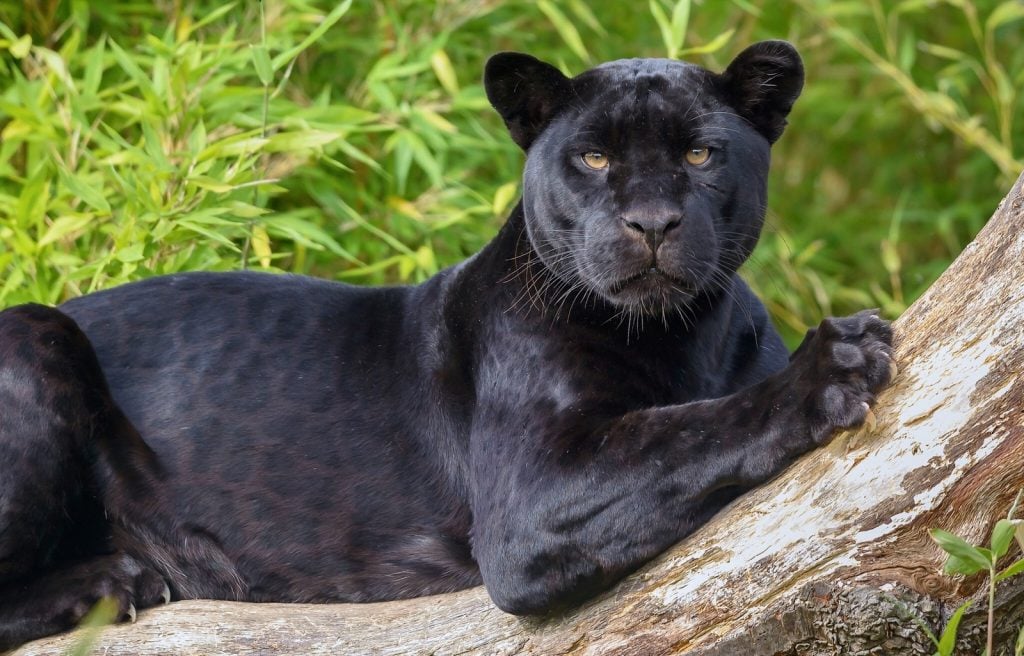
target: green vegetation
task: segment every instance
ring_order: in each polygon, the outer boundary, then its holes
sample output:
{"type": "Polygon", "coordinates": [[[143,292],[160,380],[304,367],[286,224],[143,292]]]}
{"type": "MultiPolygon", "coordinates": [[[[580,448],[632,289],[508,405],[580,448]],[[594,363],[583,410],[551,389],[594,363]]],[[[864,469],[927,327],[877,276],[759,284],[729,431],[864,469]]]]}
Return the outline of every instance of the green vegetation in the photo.
{"type": "MultiPolygon", "coordinates": [[[[1015,538],[1020,550],[1024,551],[1024,520],[1015,518],[1016,513],[1024,494],[1021,490],[1005,518],[998,520],[993,528],[988,547],[975,547],[962,538],[940,529],[933,529],[929,532],[932,538],[948,555],[944,568],[946,574],[968,576],[988,571],[987,620],[986,646],[981,656],[993,655],[995,618],[995,590],[998,583],[1024,572],[1024,558],[1020,558],[1010,564],[1000,568],[999,563],[1008,554],[1015,538]]],[[[973,602],[969,600],[957,608],[946,624],[941,636],[936,637],[920,619],[915,617],[937,649],[934,656],[951,656],[955,653],[958,627],[963,616],[973,602]]],[[[1024,625],[1019,630],[1014,649],[1014,656],[1024,656],[1024,625]]]]}
{"type": "Polygon", "coordinates": [[[8,0],[0,4],[0,307],[31,300],[51,302],[141,277],[182,270],[255,268],[298,272],[361,283],[417,281],[479,249],[493,234],[516,199],[522,157],[485,101],[479,78],[487,55],[506,48],[527,51],[575,73],[596,62],[622,57],[674,55],[719,69],[742,47],[761,38],[786,38],[796,43],[806,60],[809,82],[775,154],[768,229],[746,272],[791,340],[822,316],[876,305],[893,317],[926,288],[979,229],[1023,165],[1020,87],[1024,81],[1024,9],[1020,2],[763,0],[622,2],[570,0],[330,0],[110,0],[8,0]]]}

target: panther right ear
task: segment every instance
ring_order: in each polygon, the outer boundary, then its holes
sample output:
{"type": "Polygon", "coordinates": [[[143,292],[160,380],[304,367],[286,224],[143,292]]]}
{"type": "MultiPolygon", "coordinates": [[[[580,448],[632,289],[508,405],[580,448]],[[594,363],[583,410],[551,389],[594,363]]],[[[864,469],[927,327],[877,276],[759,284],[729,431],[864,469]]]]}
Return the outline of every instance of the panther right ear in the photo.
{"type": "Polygon", "coordinates": [[[572,88],[571,81],[556,68],[529,55],[515,52],[504,52],[492,56],[487,62],[484,75],[484,85],[488,99],[504,120],[514,141],[525,151],[543,130],[556,113],[571,97],[572,88]]]}

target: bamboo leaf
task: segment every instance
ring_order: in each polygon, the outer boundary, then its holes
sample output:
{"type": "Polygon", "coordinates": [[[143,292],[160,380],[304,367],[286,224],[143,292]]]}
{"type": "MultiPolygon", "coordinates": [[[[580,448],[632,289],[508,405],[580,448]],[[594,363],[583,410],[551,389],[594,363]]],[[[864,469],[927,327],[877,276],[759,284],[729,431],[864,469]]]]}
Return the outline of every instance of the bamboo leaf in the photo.
{"type": "Polygon", "coordinates": [[[362,215],[340,198],[334,195],[321,194],[319,197],[322,201],[332,206],[361,226],[375,235],[394,249],[399,251],[408,256],[412,256],[413,252],[410,248],[386,232],[375,226],[366,220],[362,215]]]}
{"type": "Polygon", "coordinates": [[[577,29],[561,10],[548,0],[538,0],[537,6],[547,17],[568,47],[583,61],[590,61],[590,56],[577,29]]]}
{"type": "Polygon", "coordinates": [[[416,269],[417,263],[415,256],[401,256],[398,261],[399,267],[399,278],[404,281],[408,280],[415,269],[416,269]]]}
{"type": "Polygon", "coordinates": [[[8,49],[12,56],[17,59],[21,59],[28,55],[31,48],[32,42],[31,35],[26,34],[22,36],[9,46],[8,49]]]}
{"type": "Polygon", "coordinates": [[[130,263],[139,261],[143,259],[144,244],[140,243],[136,243],[124,248],[117,249],[115,252],[115,257],[120,261],[126,263],[130,263]]]}
{"type": "Polygon", "coordinates": [[[417,135],[410,132],[408,135],[412,151],[413,158],[418,165],[428,176],[434,186],[439,187],[443,185],[443,173],[441,165],[423,140],[417,135]]]}
{"type": "Polygon", "coordinates": [[[939,656],[953,656],[958,628],[964,614],[970,606],[972,602],[968,601],[960,606],[950,618],[943,630],[937,646],[939,656]]]}
{"type": "Polygon", "coordinates": [[[423,120],[441,132],[448,134],[454,134],[458,132],[458,128],[445,118],[433,110],[425,108],[418,108],[415,111],[423,120]]]}
{"type": "Polygon", "coordinates": [[[162,140],[156,129],[152,124],[150,120],[142,121],[141,127],[144,137],[144,142],[143,147],[150,160],[159,170],[166,171],[172,171],[173,167],[166,156],[163,147],[162,140]]]}
{"type": "Polygon", "coordinates": [[[967,576],[975,574],[983,569],[975,563],[968,561],[957,556],[949,555],[942,571],[947,574],[953,575],[957,574],[967,576]]]}
{"type": "Polygon", "coordinates": [[[923,51],[938,57],[952,61],[962,61],[966,56],[964,52],[953,48],[937,44],[925,42],[922,42],[917,46],[923,51]]]}
{"type": "Polygon", "coordinates": [[[198,119],[194,127],[189,133],[187,142],[189,152],[194,155],[199,153],[207,146],[207,133],[205,123],[202,119],[198,119]]]}
{"type": "Polygon", "coordinates": [[[677,0],[673,9],[671,20],[671,32],[672,42],[676,50],[680,51],[685,41],[685,37],[688,26],[690,14],[691,4],[690,0],[677,0]]]}
{"type": "Polygon", "coordinates": [[[98,210],[106,214],[111,213],[111,207],[101,191],[81,180],[73,174],[61,168],[59,174],[62,182],[72,194],[94,209],[98,210]]]}
{"type": "Polygon", "coordinates": [[[425,218],[415,205],[406,199],[395,196],[392,196],[387,199],[387,205],[406,216],[421,221],[425,218]]]}
{"type": "MultiPolygon", "coordinates": [[[[992,564],[991,558],[985,556],[986,550],[972,546],[961,538],[941,529],[933,529],[929,531],[931,538],[949,555],[956,558],[957,573],[967,574],[991,568],[992,564]],[[963,571],[970,568],[975,568],[973,572],[963,571]]],[[[954,560],[951,558],[947,565],[948,572],[949,563],[954,560]]]]}
{"type": "Polygon", "coordinates": [[[238,138],[234,137],[230,137],[207,146],[197,157],[197,161],[201,161],[224,156],[230,156],[241,155],[261,151],[266,145],[269,140],[264,138],[256,137],[238,138]]]}
{"type": "Polygon", "coordinates": [[[19,288],[25,281],[25,275],[22,269],[18,268],[15,268],[9,269],[10,273],[2,288],[0,288],[0,299],[3,299],[9,296],[14,290],[19,288]]]}
{"type": "Polygon", "coordinates": [[[83,94],[87,96],[96,96],[99,91],[105,66],[104,58],[105,50],[105,36],[101,35],[93,48],[89,50],[86,57],[84,78],[81,87],[83,94]]]}
{"type": "Polygon", "coordinates": [[[265,152],[291,152],[308,150],[318,148],[339,139],[340,135],[330,132],[315,130],[302,130],[304,131],[286,132],[278,133],[269,138],[265,147],[265,152]]]}
{"type": "Polygon", "coordinates": [[[207,227],[200,222],[187,218],[183,218],[178,221],[178,226],[186,229],[206,237],[211,240],[218,243],[234,252],[239,252],[240,250],[229,238],[207,227]]]}
{"type": "Polygon", "coordinates": [[[333,9],[310,34],[297,45],[282,53],[273,59],[272,66],[275,71],[280,69],[319,39],[336,23],[346,14],[352,4],[352,0],[344,0],[333,9]]]}
{"type": "Polygon", "coordinates": [[[51,224],[43,235],[39,240],[39,246],[44,246],[71,236],[78,232],[87,228],[91,222],[93,217],[91,214],[79,214],[81,215],[63,216],[59,217],[51,224]]]}
{"type": "Polygon", "coordinates": [[[871,11],[870,4],[866,3],[861,0],[848,0],[846,1],[831,2],[824,4],[822,11],[826,14],[834,18],[870,15],[871,11]]]}
{"type": "Polygon", "coordinates": [[[226,193],[231,191],[235,188],[234,186],[215,179],[204,176],[192,176],[186,179],[186,182],[194,185],[200,188],[218,193],[226,193]]]}
{"type": "Polygon", "coordinates": [[[395,255],[367,265],[363,265],[340,273],[338,277],[343,279],[350,278],[357,278],[381,271],[406,261],[412,260],[408,255],[395,255]]]}
{"type": "Polygon", "coordinates": [[[270,86],[273,80],[273,69],[268,50],[263,44],[249,46],[254,66],[261,84],[265,86],[270,86]]]}
{"type": "Polygon", "coordinates": [[[388,60],[381,60],[370,72],[367,77],[367,81],[379,82],[394,79],[408,78],[423,72],[429,68],[431,64],[425,61],[411,62],[402,64],[388,60]]]}
{"type": "Polygon", "coordinates": [[[453,96],[459,94],[459,86],[456,73],[450,59],[444,49],[438,49],[430,56],[430,63],[438,80],[446,91],[453,96]]]}
{"type": "Polygon", "coordinates": [[[104,596],[94,605],[80,622],[79,626],[82,630],[79,636],[69,652],[69,656],[87,656],[93,653],[93,648],[100,635],[102,627],[113,623],[117,620],[118,610],[117,601],[111,596],[104,596]]]}
{"type": "Polygon", "coordinates": [[[714,38],[713,40],[704,45],[686,49],[681,51],[679,55],[700,55],[713,53],[719,50],[726,45],[735,33],[735,29],[730,29],[714,38]]]}
{"type": "Polygon", "coordinates": [[[492,204],[492,210],[494,214],[499,216],[503,214],[514,199],[518,188],[518,183],[514,182],[509,182],[499,187],[495,192],[492,204]]]}
{"type": "Polygon", "coordinates": [[[394,154],[394,166],[393,170],[399,194],[404,194],[409,173],[413,159],[413,151],[411,143],[411,138],[407,132],[401,131],[391,136],[385,143],[385,149],[394,154]]]}
{"type": "Polygon", "coordinates": [[[338,148],[347,156],[364,164],[375,170],[379,171],[383,170],[379,162],[346,141],[342,140],[337,143],[338,148]]]}
{"type": "Polygon", "coordinates": [[[305,221],[293,216],[281,215],[275,215],[273,219],[264,224],[269,234],[280,234],[315,248],[325,248],[352,263],[362,265],[361,261],[344,248],[327,232],[309,221],[305,221]]]}
{"type": "Polygon", "coordinates": [[[131,56],[112,39],[108,41],[111,50],[118,64],[121,68],[144,93],[152,94],[152,85],[149,76],[141,69],[132,56],[131,56]]]}
{"type": "Polygon", "coordinates": [[[893,14],[906,14],[917,13],[925,9],[930,9],[934,7],[934,0],[904,0],[893,7],[893,14]]]}
{"type": "Polygon", "coordinates": [[[76,88],[75,83],[68,70],[65,60],[56,52],[47,48],[37,47],[35,51],[36,56],[46,64],[47,68],[59,78],[67,90],[72,93],[76,93],[76,88]]]}
{"type": "Polygon", "coordinates": [[[597,18],[593,12],[587,4],[581,0],[568,0],[569,9],[574,14],[584,23],[600,35],[606,35],[607,31],[597,18]]]}
{"type": "Polygon", "coordinates": [[[1000,573],[996,575],[995,580],[997,583],[1022,573],[1024,570],[1024,559],[1021,559],[1009,566],[1000,573]]]}
{"type": "Polygon", "coordinates": [[[205,14],[202,18],[190,26],[188,33],[191,33],[217,20],[228,13],[239,4],[235,1],[221,5],[205,14]]]}
{"type": "Polygon", "coordinates": [[[1024,489],[1021,489],[1016,496],[1014,501],[1008,511],[1006,519],[1013,520],[1021,502],[1024,497],[1024,489]]]}
{"type": "Polygon", "coordinates": [[[233,215],[244,218],[253,218],[269,214],[270,210],[247,203],[239,201],[231,201],[226,205],[233,215]]]}
{"type": "Polygon", "coordinates": [[[254,225],[252,228],[251,242],[253,251],[256,255],[261,266],[265,269],[270,267],[272,251],[271,247],[270,238],[265,228],[260,225],[254,225]]]}
{"type": "Polygon", "coordinates": [[[1011,22],[1024,18],[1024,4],[1019,0],[1007,0],[996,7],[988,17],[985,24],[988,31],[991,31],[1011,22]]]}
{"type": "Polygon", "coordinates": [[[900,254],[894,242],[888,239],[884,239],[879,244],[881,259],[884,269],[892,274],[898,273],[902,267],[900,254]]]}
{"type": "Polygon", "coordinates": [[[428,275],[432,275],[437,272],[437,268],[436,258],[433,249],[428,245],[422,245],[416,252],[416,262],[419,268],[428,275]]]}
{"type": "Polygon", "coordinates": [[[649,10],[658,26],[668,58],[675,58],[678,53],[673,41],[671,24],[668,16],[657,0],[649,0],[649,10]]]}
{"type": "Polygon", "coordinates": [[[1017,527],[1017,522],[1005,519],[1001,519],[996,524],[993,529],[991,540],[991,548],[996,559],[1000,558],[1006,554],[1013,540],[1014,534],[1017,527]]]}

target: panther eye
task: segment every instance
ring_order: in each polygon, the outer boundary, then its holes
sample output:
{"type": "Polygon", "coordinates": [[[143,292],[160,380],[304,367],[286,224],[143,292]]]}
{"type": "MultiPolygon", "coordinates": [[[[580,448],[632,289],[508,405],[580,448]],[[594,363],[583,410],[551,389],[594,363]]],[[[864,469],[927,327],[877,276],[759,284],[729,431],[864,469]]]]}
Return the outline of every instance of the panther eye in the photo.
{"type": "Polygon", "coordinates": [[[600,152],[592,151],[583,154],[581,158],[585,165],[590,168],[596,170],[606,169],[609,164],[607,156],[600,152]]]}
{"type": "Polygon", "coordinates": [[[692,165],[697,166],[703,165],[705,163],[709,160],[711,152],[708,147],[698,147],[687,150],[685,157],[687,162],[692,165]]]}

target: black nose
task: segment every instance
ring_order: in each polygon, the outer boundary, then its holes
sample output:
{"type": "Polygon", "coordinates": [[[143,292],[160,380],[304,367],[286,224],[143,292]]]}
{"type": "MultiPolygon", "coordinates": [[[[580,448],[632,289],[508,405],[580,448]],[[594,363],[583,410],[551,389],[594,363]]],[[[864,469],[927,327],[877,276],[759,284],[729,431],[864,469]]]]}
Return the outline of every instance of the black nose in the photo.
{"type": "Polygon", "coordinates": [[[656,253],[668,232],[680,225],[683,216],[678,211],[667,209],[649,209],[645,208],[623,212],[620,217],[628,231],[643,236],[652,253],[656,253]]]}

